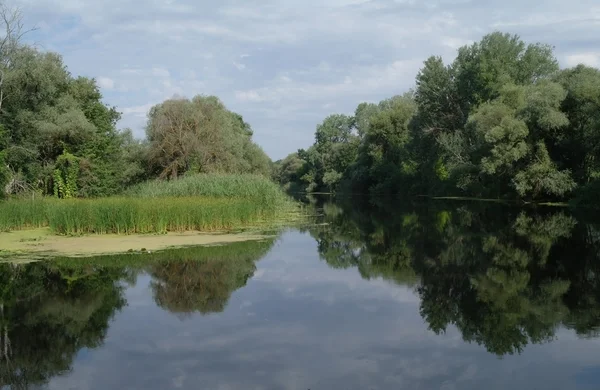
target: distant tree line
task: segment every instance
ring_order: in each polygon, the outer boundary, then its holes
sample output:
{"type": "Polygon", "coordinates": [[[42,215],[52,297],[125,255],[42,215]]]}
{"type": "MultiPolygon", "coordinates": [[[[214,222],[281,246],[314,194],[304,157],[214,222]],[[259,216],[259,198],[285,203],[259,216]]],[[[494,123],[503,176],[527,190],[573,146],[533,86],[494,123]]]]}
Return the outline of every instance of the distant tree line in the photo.
{"type": "Polygon", "coordinates": [[[192,99],[173,98],[150,109],[145,140],[136,140],[129,129],[119,131],[116,127],[121,115],[116,108],[105,104],[95,79],[72,76],[59,54],[40,50],[23,42],[29,31],[23,26],[21,11],[0,6],[0,24],[5,33],[0,42],[0,197],[34,192],[63,198],[107,196],[118,193],[130,185],[153,178],[174,178],[189,172],[222,172],[271,174],[271,161],[261,148],[252,142],[252,130],[239,114],[229,111],[218,98],[211,96],[197,96],[192,99]]]}
{"type": "Polygon", "coordinates": [[[274,178],[289,189],[307,191],[349,191],[374,194],[391,194],[456,195],[530,200],[563,200],[577,197],[592,200],[600,185],[600,70],[583,65],[561,70],[550,46],[542,44],[527,44],[515,35],[496,32],[485,36],[480,42],[460,48],[453,63],[447,66],[440,57],[433,56],[426,60],[416,79],[416,87],[407,93],[376,103],[361,103],[352,116],[337,114],[328,117],[316,128],[314,145],[306,150],[302,149],[275,163],[274,178]]]}

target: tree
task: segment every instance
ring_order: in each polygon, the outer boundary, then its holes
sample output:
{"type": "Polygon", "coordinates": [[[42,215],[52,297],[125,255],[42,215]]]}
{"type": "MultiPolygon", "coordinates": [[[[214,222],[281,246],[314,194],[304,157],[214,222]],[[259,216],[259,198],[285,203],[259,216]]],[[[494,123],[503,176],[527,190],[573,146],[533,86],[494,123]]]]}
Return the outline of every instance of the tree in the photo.
{"type": "Polygon", "coordinates": [[[375,186],[393,188],[404,181],[408,182],[407,178],[416,172],[416,166],[407,147],[411,141],[411,135],[409,130],[410,122],[416,110],[416,106],[411,96],[396,97],[387,103],[387,109],[383,109],[373,118],[366,134],[361,152],[367,155],[365,159],[369,161],[370,173],[380,183],[375,186]]]}
{"type": "Polygon", "coordinates": [[[160,178],[175,178],[186,172],[218,172],[270,174],[269,159],[259,147],[252,143],[251,138],[252,131],[239,115],[228,110],[219,99],[213,96],[198,96],[191,99],[171,99],[153,107],[150,111],[146,131],[149,144],[149,161],[157,167],[160,178]]]}
{"type": "Polygon", "coordinates": [[[8,191],[15,192],[37,188],[48,195],[54,192],[54,174],[58,157],[67,152],[80,159],[77,181],[78,196],[104,196],[114,194],[122,189],[121,182],[122,163],[121,154],[121,138],[115,126],[120,116],[116,109],[105,105],[95,80],[81,77],[73,78],[67,70],[60,56],[55,53],[44,53],[25,45],[18,45],[11,50],[9,66],[4,69],[2,86],[4,97],[0,122],[6,130],[8,141],[5,151],[5,160],[12,184],[25,183],[25,185],[11,185],[8,191]]]}
{"type": "Polygon", "coordinates": [[[23,17],[19,8],[11,9],[4,4],[0,4],[0,18],[4,28],[4,33],[0,41],[0,116],[2,113],[2,105],[5,99],[4,84],[6,71],[13,65],[12,62],[14,55],[21,45],[22,37],[36,29],[26,29],[23,22],[23,17]]]}
{"type": "Polygon", "coordinates": [[[600,70],[581,65],[574,68],[562,70],[556,77],[555,81],[566,91],[566,95],[559,108],[564,114],[569,123],[568,130],[561,133],[554,137],[549,147],[562,167],[570,169],[576,182],[585,185],[600,177],[600,120],[600,70]]]}
{"type": "Polygon", "coordinates": [[[287,190],[294,192],[303,191],[302,176],[305,174],[307,162],[300,157],[298,151],[287,156],[283,160],[279,160],[275,162],[273,170],[273,179],[281,185],[287,190]]]}
{"type": "Polygon", "coordinates": [[[200,247],[170,250],[156,255],[156,261],[148,264],[146,268],[152,277],[151,286],[156,304],[169,312],[184,315],[196,312],[203,314],[218,313],[224,310],[232,293],[246,284],[256,269],[255,262],[267,253],[273,245],[273,240],[234,243],[226,246],[200,247]]]}

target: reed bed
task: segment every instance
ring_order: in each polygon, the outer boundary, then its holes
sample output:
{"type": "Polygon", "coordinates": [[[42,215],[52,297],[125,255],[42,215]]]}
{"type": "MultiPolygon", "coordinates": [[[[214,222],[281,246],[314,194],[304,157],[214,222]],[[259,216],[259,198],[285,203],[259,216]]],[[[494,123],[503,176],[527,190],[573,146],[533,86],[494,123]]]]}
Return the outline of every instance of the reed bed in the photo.
{"type": "Polygon", "coordinates": [[[177,180],[165,182],[149,182],[133,188],[122,196],[93,199],[60,199],[50,198],[16,199],[0,202],[0,231],[6,231],[44,227],[49,226],[54,233],[75,235],[86,234],[134,234],[197,231],[231,230],[286,219],[295,212],[297,206],[279,188],[276,184],[261,176],[247,175],[194,175],[177,180]]]}
{"type": "Polygon", "coordinates": [[[208,231],[227,230],[260,224],[284,215],[285,210],[277,207],[265,207],[248,199],[226,199],[191,197],[167,198],[138,198],[112,197],[96,199],[76,199],[62,200],[47,198],[40,198],[33,200],[11,200],[0,203],[0,230],[5,231],[45,227],[49,226],[53,232],[60,234],[134,234],[196,231],[208,231]]]}
{"type": "Polygon", "coordinates": [[[49,200],[40,198],[34,199],[19,199],[0,201],[0,231],[4,231],[39,228],[44,227],[48,225],[48,218],[47,213],[49,200]]]}
{"type": "Polygon", "coordinates": [[[216,198],[234,198],[251,199],[256,203],[274,205],[283,205],[290,202],[289,198],[276,183],[263,176],[248,174],[194,174],[170,181],[149,181],[131,188],[123,195],[134,197],[148,198],[171,197],[187,197],[196,196],[216,198]]]}
{"type": "Polygon", "coordinates": [[[278,209],[261,207],[246,199],[224,199],[189,197],[178,198],[111,198],[88,200],[70,200],[54,203],[48,211],[49,226],[55,232],[61,234],[105,234],[109,233],[124,234],[162,233],[169,232],[227,230],[256,224],[277,217],[278,209]]]}

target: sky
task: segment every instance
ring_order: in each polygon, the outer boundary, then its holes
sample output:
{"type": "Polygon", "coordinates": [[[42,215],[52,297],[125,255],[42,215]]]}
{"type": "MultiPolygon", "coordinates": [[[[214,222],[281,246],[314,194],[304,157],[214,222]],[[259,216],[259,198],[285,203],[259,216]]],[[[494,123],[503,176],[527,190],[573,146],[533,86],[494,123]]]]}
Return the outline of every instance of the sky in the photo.
{"type": "Polygon", "coordinates": [[[241,114],[254,128],[254,139],[274,161],[313,143],[315,127],[328,115],[334,113],[352,114],[359,102],[375,102],[404,92],[414,86],[415,76],[426,58],[435,54],[451,62],[458,47],[478,40],[487,33],[497,31],[519,34],[525,41],[552,44],[562,68],[581,63],[600,68],[600,1],[594,0],[218,0],[6,0],[7,5],[21,7],[27,25],[38,29],[26,38],[43,49],[61,53],[71,73],[96,78],[107,104],[116,106],[123,115],[118,128],[131,128],[136,136],[143,138],[147,111],[154,105],[174,96],[216,95],[232,110],[241,114]]]}

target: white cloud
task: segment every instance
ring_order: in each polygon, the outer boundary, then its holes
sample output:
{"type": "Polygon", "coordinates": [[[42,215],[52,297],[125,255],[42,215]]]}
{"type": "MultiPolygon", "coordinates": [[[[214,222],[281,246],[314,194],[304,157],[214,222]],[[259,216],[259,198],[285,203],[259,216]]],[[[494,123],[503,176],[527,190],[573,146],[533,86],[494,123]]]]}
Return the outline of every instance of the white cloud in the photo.
{"type": "Polygon", "coordinates": [[[237,99],[244,102],[261,102],[265,100],[259,93],[258,91],[236,91],[235,94],[236,99],[237,99]]]}
{"type": "Polygon", "coordinates": [[[588,52],[586,53],[579,53],[575,54],[567,55],[565,61],[567,66],[572,67],[577,65],[582,64],[592,67],[596,67],[600,68],[600,52],[588,52]]]}
{"type": "Polygon", "coordinates": [[[98,85],[102,88],[105,89],[110,90],[114,89],[115,85],[114,80],[110,79],[112,78],[104,77],[99,77],[97,80],[98,85]]]}
{"type": "Polygon", "coordinates": [[[239,70],[241,71],[246,69],[246,65],[235,61],[233,61],[233,65],[239,70]]]}
{"type": "MultiPolygon", "coordinates": [[[[279,78],[273,81],[270,86],[244,91],[236,91],[236,99],[253,102],[266,102],[277,103],[293,101],[319,101],[351,96],[355,96],[359,100],[363,97],[371,95],[380,91],[385,91],[389,94],[399,93],[412,85],[412,80],[418,71],[421,61],[413,60],[398,60],[382,66],[373,66],[357,67],[337,82],[322,83],[308,82],[295,82],[288,78],[279,78]]],[[[322,70],[322,72],[330,72],[328,70],[322,70]]]]}
{"type": "Polygon", "coordinates": [[[473,40],[461,38],[453,37],[451,36],[441,37],[441,42],[443,45],[455,50],[458,49],[463,46],[472,44],[473,40]]]}
{"type": "Polygon", "coordinates": [[[145,118],[149,111],[155,104],[156,103],[149,103],[142,105],[138,106],[126,107],[122,109],[123,114],[130,115],[138,117],[142,117],[145,118]]]}
{"type": "Polygon", "coordinates": [[[101,83],[106,102],[125,108],[121,126],[133,126],[140,135],[144,120],[130,108],[145,106],[148,101],[158,102],[173,95],[215,94],[230,108],[239,112],[253,125],[256,139],[273,158],[279,158],[299,147],[308,147],[313,139],[314,126],[333,110],[348,113],[361,101],[377,101],[402,92],[414,84],[414,77],[421,63],[430,55],[441,55],[447,62],[452,60],[458,47],[478,40],[486,33],[496,29],[519,34],[527,41],[539,41],[553,45],[564,66],[580,62],[599,67],[598,57],[600,18],[599,0],[580,0],[576,1],[548,0],[542,8],[534,1],[510,0],[427,0],[286,0],[274,1],[252,0],[230,0],[223,2],[187,0],[106,0],[99,2],[75,0],[14,0],[14,4],[22,6],[28,24],[41,26],[32,38],[44,48],[61,52],[72,73],[106,77],[101,83]]]}
{"type": "Polygon", "coordinates": [[[158,77],[168,78],[170,77],[170,73],[168,69],[157,67],[156,67],[152,69],[152,75],[158,77]]]}

